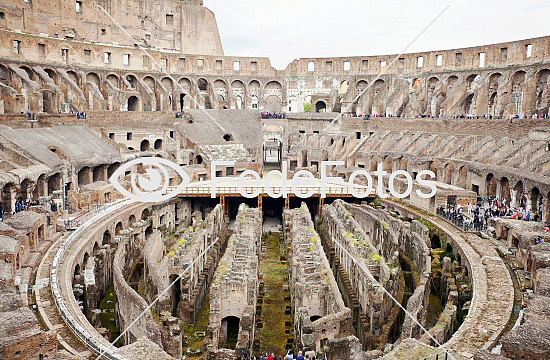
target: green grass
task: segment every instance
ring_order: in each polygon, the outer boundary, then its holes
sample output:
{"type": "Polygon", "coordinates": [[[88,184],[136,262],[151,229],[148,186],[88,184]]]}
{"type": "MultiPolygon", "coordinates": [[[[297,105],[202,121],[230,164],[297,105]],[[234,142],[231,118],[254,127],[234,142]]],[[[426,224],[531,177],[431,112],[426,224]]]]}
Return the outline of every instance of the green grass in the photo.
{"type": "MultiPolygon", "coordinates": [[[[116,319],[115,307],[114,286],[112,285],[106,290],[106,295],[100,302],[101,317],[101,321],[102,327],[106,328],[109,332],[109,341],[113,341],[117,337],[120,335],[120,331],[116,326],[116,320],[111,323],[111,319],[116,319]],[[114,310],[111,312],[103,312],[107,309],[114,310]],[[112,303],[110,304],[106,303],[110,300],[112,303]]],[[[118,347],[122,346],[121,339],[114,345],[118,347]]]]}
{"type": "Polygon", "coordinates": [[[260,341],[260,351],[282,355],[286,354],[286,347],[287,339],[292,338],[294,334],[285,334],[285,322],[292,320],[291,315],[285,315],[286,306],[290,305],[290,301],[285,301],[285,297],[289,295],[289,292],[283,290],[283,286],[288,284],[287,278],[288,272],[287,264],[281,264],[280,258],[281,254],[279,246],[279,233],[271,233],[267,238],[265,255],[260,259],[259,272],[264,274],[263,278],[265,295],[262,310],[261,319],[263,322],[263,327],[257,330],[257,337],[260,341]]]}

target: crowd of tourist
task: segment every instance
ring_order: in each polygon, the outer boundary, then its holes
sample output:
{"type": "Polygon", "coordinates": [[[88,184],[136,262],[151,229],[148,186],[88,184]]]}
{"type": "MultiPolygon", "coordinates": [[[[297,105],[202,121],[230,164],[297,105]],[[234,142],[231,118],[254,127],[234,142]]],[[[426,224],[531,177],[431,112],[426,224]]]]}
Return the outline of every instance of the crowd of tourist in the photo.
{"type": "Polygon", "coordinates": [[[86,119],[86,112],[76,112],[77,119],[86,119]]]}
{"type": "MultiPolygon", "coordinates": [[[[251,357],[250,360],[317,360],[316,356],[305,355],[307,356],[302,355],[302,351],[299,351],[297,355],[294,354],[292,350],[289,350],[286,355],[282,356],[276,356],[272,352],[270,356],[268,353],[263,353],[262,355],[258,357],[254,356],[251,357]]],[[[248,360],[246,356],[247,355],[242,355],[240,359],[241,360],[248,360]]]]}
{"type": "Polygon", "coordinates": [[[262,112],[261,115],[262,119],[286,119],[286,113],[278,113],[262,112]]]}
{"type": "Polygon", "coordinates": [[[539,204],[537,211],[531,211],[527,209],[525,203],[521,203],[519,208],[515,208],[510,206],[505,199],[495,199],[489,198],[484,200],[479,199],[476,205],[469,203],[464,207],[459,204],[453,205],[442,206],[437,209],[437,214],[452,222],[465,230],[471,230],[480,231],[487,228],[489,219],[496,217],[507,217],[514,220],[533,221],[542,221],[543,204],[539,204]]]}

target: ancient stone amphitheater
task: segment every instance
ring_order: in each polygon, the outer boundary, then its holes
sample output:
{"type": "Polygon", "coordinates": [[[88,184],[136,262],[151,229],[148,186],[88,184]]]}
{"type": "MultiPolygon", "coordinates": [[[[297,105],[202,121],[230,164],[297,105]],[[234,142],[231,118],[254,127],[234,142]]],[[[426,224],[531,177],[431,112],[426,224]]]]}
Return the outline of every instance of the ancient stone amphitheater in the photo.
{"type": "Polygon", "coordinates": [[[282,357],[290,351],[322,359],[550,359],[550,37],[468,48],[402,55],[390,66],[396,55],[293,60],[284,71],[273,69],[268,58],[225,57],[214,15],[198,0],[119,1],[109,0],[72,1],[2,0],[0,10],[0,359],[249,359],[269,352],[282,357]],[[269,171],[286,169],[289,177],[304,169],[315,175],[313,195],[304,199],[292,193],[273,199],[264,189],[250,198],[236,192],[236,178],[249,169],[265,178],[269,171]],[[193,183],[184,189],[178,188],[184,177],[172,169],[165,172],[166,193],[179,190],[161,201],[147,202],[123,196],[110,179],[129,191],[149,168],[138,161],[160,158],[185,171],[193,183]],[[386,171],[386,175],[375,178],[374,189],[394,187],[402,194],[409,186],[405,178],[388,175],[399,170],[413,174],[412,193],[403,199],[374,191],[357,198],[342,184],[367,180],[352,173],[386,171]],[[416,178],[425,169],[434,172],[435,196],[426,200],[416,193],[430,187],[416,178]],[[320,196],[318,181],[324,173],[342,180],[331,180],[327,197],[320,196]],[[210,187],[216,181],[217,193],[211,198],[210,187]],[[105,9],[122,27],[118,27],[101,9],[105,9]],[[322,161],[339,161],[324,168],[322,161]]]}

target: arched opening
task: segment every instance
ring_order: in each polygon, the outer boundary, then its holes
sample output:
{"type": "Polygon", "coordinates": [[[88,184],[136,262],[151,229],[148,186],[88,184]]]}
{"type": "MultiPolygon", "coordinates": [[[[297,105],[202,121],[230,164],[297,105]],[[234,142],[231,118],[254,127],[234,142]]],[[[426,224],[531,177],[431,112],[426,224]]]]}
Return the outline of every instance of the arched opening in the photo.
{"type": "Polygon", "coordinates": [[[508,179],[506,177],[502,177],[500,183],[501,188],[501,192],[500,196],[501,198],[506,200],[506,204],[509,205],[511,204],[511,200],[510,187],[508,179]]]}
{"type": "Polygon", "coordinates": [[[39,199],[38,198],[46,195],[44,191],[46,183],[45,176],[46,175],[42,174],[38,178],[32,194],[33,200],[39,199]]]}
{"type": "Polygon", "coordinates": [[[442,247],[439,235],[435,234],[433,234],[431,238],[431,248],[434,249],[438,249],[442,247]]]}
{"type": "Polygon", "coordinates": [[[466,189],[467,183],[468,171],[466,167],[467,166],[463,166],[459,168],[457,181],[456,182],[456,186],[460,187],[461,188],[466,189]]]}
{"type": "Polygon", "coordinates": [[[95,73],[91,72],[86,75],[86,81],[89,83],[95,84],[99,89],[100,87],[100,76],[95,73]]]}
{"type": "Polygon", "coordinates": [[[496,195],[497,187],[497,181],[493,174],[491,173],[487,175],[486,182],[486,193],[488,198],[496,198],[497,194],[496,195]]]}
{"type": "Polygon", "coordinates": [[[223,137],[224,140],[228,142],[231,141],[233,141],[233,138],[231,134],[225,134],[223,137]]]}
{"type": "Polygon", "coordinates": [[[140,145],[140,151],[148,151],[150,148],[150,143],[147,139],[143,139],[140,145]]]}
{"type": "Polygon", "coordinates": [[[116,162],[108,166],[107,173],[107,177],[110,178],[119,167],[120,165],[120,163],[116,162]]]}
{"type": "Polygon", "coordinates": [[[61,190],[61,176],[58,172],[48,178],[47,185],[47,195],[51,196],[52,195],[54,191],[61,190]]]}
{"type": "Polygon", "coordinates": [[[203,159],[201,155],[197,155],[195,158],[195,164],[201,164],[203,163],[203,159]]]}
{"type": "Polygon", "coordinates": [[[178,309],[179,303],[181,299],[181,279],[178,279],[178,275],[174,274],[169,276],[169,284],[173,284],[171,289],[172,293],[171,310],[172,316],[177,317],[178,317],[178,309]]]}
{"type": "Polygon", "coordinates": [[[136,89],[137,87],[137,78],[133,75],[126,75],[126,80],[128,83],[130,87],[130,89],[136,89]]]}
{"type": "Polygon", "coordinates": [[[128,99],[128,111],[139,111],[139,99],[135,96],[130,96],[128,99]]]}
{"type": "Polygon", "coordinates": [[[445,176],[444,181],[445,183],[450,184],[452,183],[452,175],[454,171],[454,165],[451,163],[447,163],[444,168],[444,172],[445,176]]]}
{"type": "Polygon", "coordinates": [[[120,235],[121,231],[123,230],[123,226],[122,222],[118,222],[115,226],[115,234],[120,235]]]}
{"type": "Polygon", "coordinates": [[[134,226],[133,225],[135,222],[136,224],[136,218],[133,214],[131,215],[130,216],[128,220],[128,227],[134,226]]]}
{"type": "Polygon", "coordinates": [[[156,150],[158,150],[162,149],[163,144],[163,140],[161,139],[157,139],[154,143],[154,149],[156,150]]]}
{"type": "Polygon", "coordinates": [[[119,88],[119,79],[116,75],[112,74],[111,74],[106,77],[107,82],[111,84],[111,86],[115,88],[119,88]]]}
{"type": "Polygon", "coordinates": [[[78,184],[79,186],[86,185],[90,183],[90,168],[86,166],[79,171],[78,176],[78,184]]]}
{"type": "Polygon", "coordinates": [[[104,166],[102,165],[98,165],[100,166],[96,166],[93,170],[93,182],[102,181],[104,181],[105,180],[104,175],[104,166]]]}
{"type": "Polygon", "coordinates": [[[240,319],[236,317],[232,316],[224,317],[221,322],[220,335],[219,343],[222,348],[231,349],[235,349],[238,339],[239,330],[240,326],[240,319]]]}
{"type": "Polygon", "coordinates": [[[323,101],[318,101],[316,104],[316,111],[317,113],[322,112],[326,112],[327,106],[325,102],[323,101]]]}
{"type": "Polygon", "coordinates": [[[527,200],[524,193],[524,187],[522,181],[518,181],[515,186],[514,188],[515,194],[515,200],[516,204],[515,205],[516,207],[520,207],[524,209],[526,209],[526,200],[527,200]]]}
{"type": "Polygon", "coordinates": [[[23,200],[28,201],[26,200],[31,200],[32,194],[32,188],[34,183],[28,179],[26,179],[21,182],[21,193],[20,195],[23,200]]]}
{"type": "Polygon", "coordinates": [[[111,241],[112,236],[108,230],[106,230],[103,235],[102,243],[103,247],[105,245],[109,245],[111,241]]]}
{"type": "Polygon", "coordinates": [[[197,82],[198,87],[200,91],[207,91],[208,89],[208,83],[206,79],[202,78],[200,78],[197,82]]]}
{"type": "Polygon", "coordinates": [[[536,187],[534,187],[531,192],[531,211],[534,213],[538,211],[539,205],[542,202],[540,198],[540,190],[536,187]]]}
{"type": "Polygon", "coordinates": [[[149,211],[147,208],[143,210],[141,216],[141,220],[147,220],[149,216],[149,211]]]}

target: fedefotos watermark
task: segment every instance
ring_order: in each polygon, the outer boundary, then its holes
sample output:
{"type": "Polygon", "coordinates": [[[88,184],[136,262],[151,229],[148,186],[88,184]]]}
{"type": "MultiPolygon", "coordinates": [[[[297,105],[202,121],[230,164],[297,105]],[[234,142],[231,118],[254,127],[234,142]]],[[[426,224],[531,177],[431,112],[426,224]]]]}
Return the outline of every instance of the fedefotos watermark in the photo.
{"type": "MultiPolygon", "coordinates": [[[[389,173],[383,169],[383,165],[378,163],[376,171],[370,173],[365,170],[357,170],[352,173],[347,181],[340,177],[327,176],[327,168],[346,165],[343,161],[322,161],[318,180],[309,170],[298,170],[290,180],[288,176],[288,163],[283,161],[281,165],[281,170],[271,170],[263,180],[258,172],[250,170],[243,171],[236,180],[239,194],[245,198],[255,198],[265,192],[271,198],[285,198],[289,196],[289,186],[295,196],[301,198],[309,198],[318,193],[321,198],[326,198],[331,185],[347,188],[347,193],[357,198],[365,198],[372,194],[374,185],[373,174],[377,179],[376,194],[379,198],[388,198],[389,196],[384,189],[384,177],[388,174],[388,190],[393,197],[401,199],[410,196],[413,190],[413,177],[406,171],[400,170],[389,173]],[[406,191],[400,193],[396,190],[395,181],[398,176],[403,177],[407,185],[406,191]],[[359,184],[354,183],[358,177],[363,177],[366,182],[359,184]],[[272,186],[275,177],[280,178],[278,186],[272,186]]],[[[168,160],[160,158],[139,158],[124,164],[115,171],[109,180],[120,193],[129,198],[142,202],[159,202],[178,196],[190,183],[190,177],[180,166],[168,160]],[[130,181],[132,192],[125,189],[119,181],[119,177],[135,166],[145,166],[145,174],[130,173],[130,181]],[[167,167],[173,169],[181,178],[181,183],[174,187],[169,186],[169,176],[167,167]]],[[[429,193],[422,192],[424,188],[420,188],[415,191],[419,197],[427,199],[435,196],[437,188],[434,182],[423,177],[427,176],[432,179],[436,177],[435,173],[429,170],[422,170],[416,174],[416,180],[420,186],[432,189],[429,193]]],[[[217,192],[218,184],[228,181],[228,177],[217,177],[218,168],[222,166],[228,167],[235,166],[236,161],[211,161],[210,198],[219,196],[217,192]]]]}

